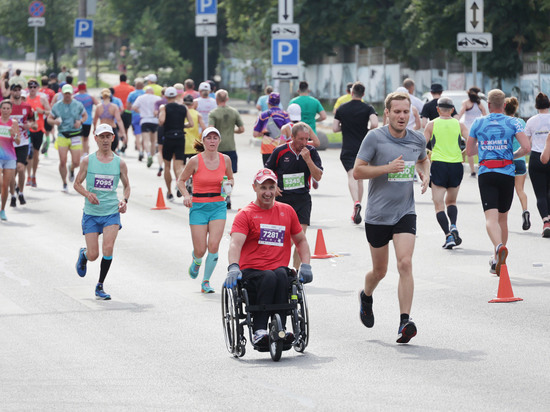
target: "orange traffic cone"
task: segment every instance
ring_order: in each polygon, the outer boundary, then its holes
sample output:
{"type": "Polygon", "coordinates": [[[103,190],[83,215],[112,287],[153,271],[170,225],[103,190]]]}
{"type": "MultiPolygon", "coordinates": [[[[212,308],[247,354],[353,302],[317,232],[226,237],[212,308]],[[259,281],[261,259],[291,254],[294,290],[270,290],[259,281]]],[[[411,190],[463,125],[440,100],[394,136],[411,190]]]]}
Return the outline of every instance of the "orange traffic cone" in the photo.
{"type": "Polygon", "coordinates": [[[506,264],[502,264],[500,270],[500,277],[497,298],[490,300],[489,303],[507,302],[522,301],[523,299],[514,296],[506,264]]]}
{"type": "Polygon", "coordinates": [[[311,258],[322,259],[333,257],[337,256],[333,254],[328,254],[326,248],[323,234],[322,229],[318,229],[315,248],[314,255],[311,256],[311,258]]]}
{"type": "Polygon", "coordinates": [[[166,207],[165,202],[163,196],[162,190],[163,189],[159,188],[158,193],[156,205],[157,206],[150,209],[155,210],[162,210],[171,209],[168,207],[166,207]]]}

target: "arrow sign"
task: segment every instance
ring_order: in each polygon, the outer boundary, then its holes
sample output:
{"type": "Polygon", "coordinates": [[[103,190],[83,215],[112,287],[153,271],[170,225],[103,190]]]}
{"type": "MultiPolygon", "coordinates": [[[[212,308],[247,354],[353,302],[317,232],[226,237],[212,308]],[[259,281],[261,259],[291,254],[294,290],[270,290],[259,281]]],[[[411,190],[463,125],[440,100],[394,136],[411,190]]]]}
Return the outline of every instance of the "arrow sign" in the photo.
{"type": "Polygon", "coordinates": [[[294,9],[293,0],[279,0],[278,5],[278,23],[293,23],[293,11],[294,9]]]}
{"type": "Polygon", "coordinates": [[[468,33],[482,33],[484,29],[484,25],[483,22],[484,18],[483,13],[484,7],[483,0],[466,0],[466,18],[465,31],[468,33]]]}

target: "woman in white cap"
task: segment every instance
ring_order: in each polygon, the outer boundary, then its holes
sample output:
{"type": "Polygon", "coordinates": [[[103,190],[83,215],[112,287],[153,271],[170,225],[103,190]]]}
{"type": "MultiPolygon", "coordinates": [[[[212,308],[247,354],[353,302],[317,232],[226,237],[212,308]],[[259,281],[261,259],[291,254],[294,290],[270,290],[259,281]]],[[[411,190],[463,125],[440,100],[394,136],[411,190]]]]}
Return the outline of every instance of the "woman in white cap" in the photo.
{"type": "Polygon", "coordinates": [[[201,289],[202,293],[213,293],[214,289],[210,286],[209,281],[217,262],[219,245],[224,231],[227,212],[227,207],[223,194],[228,194],[233,184],[233,175],[230,157],[217,151],[222,137],[215,127],[208,127],[202,133],[201,142],[196,142],[195,148],[200,153],[190,159],[178,179],[177,185],[184,198],[184,205],[190,208],[189,220],[193,245],[192,260],[188,273],[192,279],[197,278],[202,261],[202,257],[208,252],[201,289]],[[185,182],[193,176],[193,193],[188,193],[185,182]]]}

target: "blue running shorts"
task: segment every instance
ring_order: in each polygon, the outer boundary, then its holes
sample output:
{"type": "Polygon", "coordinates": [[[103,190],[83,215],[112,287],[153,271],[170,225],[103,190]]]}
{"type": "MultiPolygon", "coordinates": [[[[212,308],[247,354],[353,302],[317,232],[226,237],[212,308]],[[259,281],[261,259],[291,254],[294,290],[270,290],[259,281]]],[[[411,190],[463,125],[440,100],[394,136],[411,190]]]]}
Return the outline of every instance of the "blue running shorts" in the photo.
{"type": "Polygon", "coordinates": [[[90,233],[97,233],[102,234],[104,228],[109,226],[118,224],[119,230],[122,228],[120,218],[120,213],[117,213],[105,216],[96,216],[90,215],[83,213],[82,224],[83,235],[90,233]]]}
{"type": "Polygon", "coordinates": [[[192,225],[207,225],[209,221],[216,220],[226,220],[227,212],[227,205],[225,201],[218,201],[220,202],[193,203],[191,209],[190,208],[189,223],[192,225]]]}

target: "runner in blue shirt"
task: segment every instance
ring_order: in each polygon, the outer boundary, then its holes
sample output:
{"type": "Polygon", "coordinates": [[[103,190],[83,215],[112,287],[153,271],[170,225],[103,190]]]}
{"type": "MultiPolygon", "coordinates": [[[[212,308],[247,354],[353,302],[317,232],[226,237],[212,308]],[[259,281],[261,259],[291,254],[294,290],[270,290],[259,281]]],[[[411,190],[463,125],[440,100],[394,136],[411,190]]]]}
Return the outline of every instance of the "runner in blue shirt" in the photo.
{"type": "Polygon", "coordinates": [[[136,148],[139,152],[138,160],[141,162],[144,156],[144,152],[143,141],[142,141],[140,120],[141,120],[139,113],[131,110],[132,106],[139,96],[143,95],[146,92],[143,90],[144,84],[144,80],[141,78],[135,78],[135,86],[136,90],[132,91],[128,96],[126,106],[126,110],[130,110],[132,114],[132,126],[133,130],[136,140],[136,148]]]}
{"type": "Polygon", "coordinates": [[[504,115],[505,93],[498,89],[492,89],[488,95],[489,115],[477,118],[472,125],[467,143],[467,154],[471,156],[478,154],[479,159],[478,184],[486,220],[486,226],[488,234],[495,248],[495,254],[490,261],[490,272],[499,275],[501,266],[506,263],[508,252],[506,245],[508,237],[507,215],[512,203],[514,192],[515,173],[514,158],[522,157],[530,152],[530,143],[522,125],[518,119],[504,115]],[[515,136],[521,147],[515,153],[513,149],[513,142],[515,136]]]}

